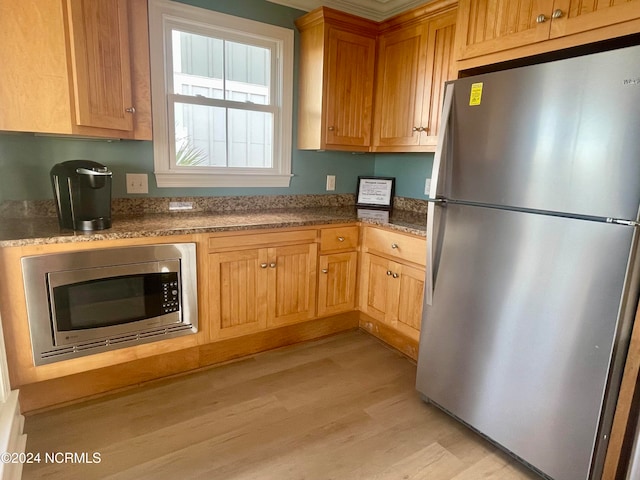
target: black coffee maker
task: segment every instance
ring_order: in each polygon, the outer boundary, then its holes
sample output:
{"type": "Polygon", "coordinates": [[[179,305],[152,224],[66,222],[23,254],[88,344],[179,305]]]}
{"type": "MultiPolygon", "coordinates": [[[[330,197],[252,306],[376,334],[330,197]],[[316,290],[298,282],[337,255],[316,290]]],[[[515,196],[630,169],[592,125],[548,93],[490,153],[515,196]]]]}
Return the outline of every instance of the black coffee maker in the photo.
{"type": "Polygon", "coordinates": [[[107,229],[111,227],[111,202],[112,172],[105,166],[99,163],[87,160],[71,160],[54,165],[50,173],[60,227],[75,230],[86,231],[107,229]]]}

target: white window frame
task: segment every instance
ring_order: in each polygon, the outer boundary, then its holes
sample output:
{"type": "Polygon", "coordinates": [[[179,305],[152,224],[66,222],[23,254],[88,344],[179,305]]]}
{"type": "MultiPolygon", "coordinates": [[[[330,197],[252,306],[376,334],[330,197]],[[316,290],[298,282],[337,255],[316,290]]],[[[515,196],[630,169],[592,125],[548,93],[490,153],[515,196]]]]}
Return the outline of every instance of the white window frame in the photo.
{"type": "Polygon", "coordinates": [[[158,187],[289,187],[291,176],[294,34],[293,30],[271,25],[167,0],[149,0],[149,25],[153,131],[154,171],[158,187]],[[179,166],[175,164],[175,147],[173,109],[173,102],[169,97],[176,98],[171,89],[173,84],[172,29],[180,29],[204,35],[235,40],[242,39],[252,39],[260,44],[274,44],[276,54],[272,61],[273,70],[271,78],[275,86],[273,104],[276,108],[273,122],[273,164],[271,168],[197,166],[179,166]]]}

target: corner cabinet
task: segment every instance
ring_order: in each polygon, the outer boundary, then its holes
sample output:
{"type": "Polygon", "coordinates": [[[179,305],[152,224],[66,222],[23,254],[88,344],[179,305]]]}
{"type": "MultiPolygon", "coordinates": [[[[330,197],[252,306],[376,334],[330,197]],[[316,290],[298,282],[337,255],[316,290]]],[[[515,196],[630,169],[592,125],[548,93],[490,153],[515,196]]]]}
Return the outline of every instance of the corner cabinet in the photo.
{"type": "Polygon", "coordinates": [[[633,0],[610,2],[585,2],[574,0],[553,0],[512,2],[507,0],[490,0],[486,1],[460,0],[459,5],[457,50],[456,57],[460,62],[458,69],[460,70],[585,44],[640,32],[640,0],[633,0]]]}
{"type": "Polygon", "coordinates": [[[370,146],[377,23],[325,7],[321,7],[297,20],[296,25],[300,32],[300,53],[298,123],[298,149],[328,150],[368,151],[370,146]]]}
{"type": "Polygon", "coordinates": [[[0,83],[0,130],[115,138],[151,139],[150,83],[148,49],[147,7],[145,0],[27,0],[19,2],[0,0],[0,41],[3,46],[0,56],[0,62],[7,73],[0,83]]]}
{"type": "Polygon", "coordinates": [[[363,234],[359,308],[364,315],[360,323],[362,328],[390,343],[407,355],[416,359],[421,326],[425,276],[426,254],[426,240],[422,238],[374,227],[365,227],[363,234]]]}
{"type": "Polygon", "coordinates": [[[435,1],[418,10],[411,11],[408,18],[402,15],[382,24],[378,44],[378,54],[372,152],[408,152],[435,151],[439,126],[444,82],[452,78],[452,71],[456,21],[456,1],[435,1]]]}

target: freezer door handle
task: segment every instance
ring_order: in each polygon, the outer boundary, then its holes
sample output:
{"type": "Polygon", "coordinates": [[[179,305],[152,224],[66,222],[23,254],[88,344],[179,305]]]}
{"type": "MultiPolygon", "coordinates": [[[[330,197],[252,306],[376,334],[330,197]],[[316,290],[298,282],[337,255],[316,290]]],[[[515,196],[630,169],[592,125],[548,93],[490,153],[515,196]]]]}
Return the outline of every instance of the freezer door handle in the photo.
{"type": "Polygon", "coordinates": [[[425,303],[432,306],[433,293],[435,286],[435,276],[437,269],[434,262],[437,258],[435,254],[436,234],[436,204],[445,205],[447,201],[441,195],[442,185],[445,183],[443,174],[445,170],[447,154],[447,142],[451,134],[452,125],[450,121],[453,102],[454,84],[449,82],[445,88],[442,117],[442,128],[440,129],[436,151],[435,153],[432,174],[432,182],[433,188],[430,193],[427,214],[427,250],[426,267],[425,290],[425,303]]]}

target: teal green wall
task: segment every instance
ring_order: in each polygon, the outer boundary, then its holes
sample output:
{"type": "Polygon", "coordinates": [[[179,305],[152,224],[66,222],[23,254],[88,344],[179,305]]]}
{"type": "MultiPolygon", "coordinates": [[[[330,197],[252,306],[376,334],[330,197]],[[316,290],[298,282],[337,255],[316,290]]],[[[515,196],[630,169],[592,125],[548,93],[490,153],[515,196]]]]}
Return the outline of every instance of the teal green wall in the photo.
{"type": "MultiPolygon", "coordinates": [[[[433,154],[354,154],[343,152],[324,152],[302,151],[292,148],[292,171],[294,175],[289,188],[157,188],[153,174],[153,151],[151,142],[141,141],[126,141],[86,140],[25,134],[0,134],[0,200],[36,200],[53,198],[48,174],[52,166],[62,161],[74,159],[89,159],[105,164],[114,172],[113,183],[113,196],[138,198],[142,195],[130,195],[126,194],[125,173],[149,173],[149,196],[158,197],[288,194],[325,194],[326,174],[336,175],[336,193],[355,193],[358,175],[396,176],[396,195],[424,199],[424,181],[430,174],[433,154]]],[[[181,0],[182,2],[280,26],[294,29],[294,20],[305,12],[261,0],[230,1],[226,0],[181,0]]],[[[294,112],[297,112],[297,86],[294,92],[294,112]]],[[[296,33],[296,66],[298,61],[298,38],[296,33]]],[[[294,120],[294,146],[296,142],[297,131],[294,120]]]]}
{"type": "Polygon", "coordinates": [[[391,176],[396,178],[395,194],[398,196],[421,199],[425,199],[428,197],[424,194],[425,182],[426,178],[431,178],[431,171],[433,163],[433,153],[404,153],[402,154],[376,154],[375,161],[374,174],[378,176],[391,176]]]}
{"type": "Polygon", "coordinates": [[[293,149],[292,170],[294,174],[289,188],[157,188],[153,174],[153,154],[151,141],[130,141],[78,140],[70,138],[42,137],[25,134],[0,134],[0,200],[36,200],[53,198],[49,177],[50,168],[57,163],[73,159],[89,159],[107,165],[113,172],[113,197],[118,198],[138,198],[142,195],[130,195],[126,193],[125,173],[149,173],[149,196],[157,197],[292,194],[317,194],[326,193],[326,174],[336,175],[336,193],[354,193],[358,175],[372,175],[374,171],[374,155],[355,155],[348,153],[301,151],[293,149]]]}

